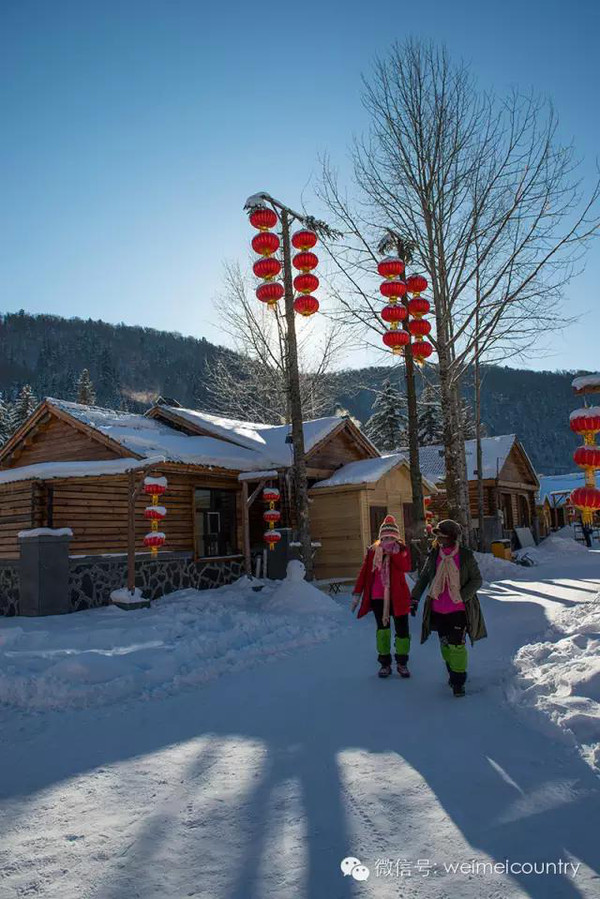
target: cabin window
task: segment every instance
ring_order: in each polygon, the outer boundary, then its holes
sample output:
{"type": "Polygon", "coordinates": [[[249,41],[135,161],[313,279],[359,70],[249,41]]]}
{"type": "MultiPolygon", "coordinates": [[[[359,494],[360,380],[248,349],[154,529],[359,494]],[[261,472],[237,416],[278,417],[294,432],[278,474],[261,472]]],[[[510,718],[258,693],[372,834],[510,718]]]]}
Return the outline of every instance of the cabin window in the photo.
{"type": "Polygon", "coordinates": [[[236,491],[226,490],[196,488],[194,492],[195,548],[197,557],[210,557],[232,555],[238,552],[237,540],[236,491]]]}

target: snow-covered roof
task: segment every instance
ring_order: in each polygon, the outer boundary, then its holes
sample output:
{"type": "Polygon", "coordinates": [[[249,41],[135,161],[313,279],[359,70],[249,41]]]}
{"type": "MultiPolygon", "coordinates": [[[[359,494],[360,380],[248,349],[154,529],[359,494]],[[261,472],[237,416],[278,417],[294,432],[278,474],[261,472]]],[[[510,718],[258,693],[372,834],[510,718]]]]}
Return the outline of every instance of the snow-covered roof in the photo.
{"type": "Polygon", "coordinates": [[[313,485],[313,489],[334,487],[346,485],[356,485],[374,483],[398,465],[402,463],[406,464],[406,458],[401,454],[390,454],[378,458],[374,458],[351,462],[341,467],[330,477],[313,485]]]}
{"type": "Polygon", "coordinates": [[[166,461],[237,470],[251,470],[265,468],[265,459],[252,450],[209,436],[189,436],[145,415],[111,410],[48,398],[48,404],[67,413],[83,423],[115,441],[129,451],[145,457],[162,456],[166,461]]]}
{"type": "Polygon", "coordinates": [[[163,456],[141,460],[130,458],[96,461],[76,461],[39,463],[0,471],[0,485],[25,480],[42,480],[72,477],[87,477],[120,474],[146,467],[150,464],[164,461],[163,456]]]}
{"type": "MultiPolygon", "coordinates": [[[[495,478],[504,465],[517,438],[515,434],[487,437],[482,439],[483,470],[482,475],[485,480],[495,478]]],[[[422,474],[435,484],[444,479],[445,475],[445,468],[444,447],[440,445],[421,447],[419,452],[422,474]]],[[[465,444],[465,448],[468,480],[474,480],[477,476],[477,456],[475,440],[467,440],[465,444]]]]}
{"type": "MultiPolygon", "coordinates": [[[[245,448],[261,454],[263,458],[263,467],[270,465],[278,467],[290,466],[292,458],[292,445],[285,441],[292,431],[289,425],[273,425],[240,421],[219,416],[197,410],[161,405],[159,409],[164,409],[172,416],[208,431],[216,437],[234,442],[245,448]]],[[[307,453],[339,426],[342,420],[339,416],[331,416],[304,422],[304,435],[305,449],[307,453]]]]}
{"type": "Polygon", "coordinates": [[[572,382],[572,388],[576,391],[582,391],[588,388],[595,388],[600,390],[600,373],[599,373],[576,377],[572,382]]]}
{"type": "MultiPolygon", "coordinates": [[[[543,476],[539,476],[540,487],[539,492],[539,500],[542,505],[547,498],[551,506],[559,506],[565,503],[569,492],[579,487],[585,486],[585,475],[583,471],[577,471],[572,473],[557,475],[543,476]]],[[[596,472],[596,485],[600,488],[600,474],[596,472]]]]}

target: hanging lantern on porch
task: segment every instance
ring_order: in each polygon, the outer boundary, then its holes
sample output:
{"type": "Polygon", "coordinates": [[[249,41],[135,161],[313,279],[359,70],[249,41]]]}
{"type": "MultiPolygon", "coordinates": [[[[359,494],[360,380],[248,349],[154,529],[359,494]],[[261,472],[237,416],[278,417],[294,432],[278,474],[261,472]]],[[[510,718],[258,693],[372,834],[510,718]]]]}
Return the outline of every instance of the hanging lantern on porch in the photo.
{"type": "Polygon", "coordinates": [[[277,543],[281,540],[281,535],[279,531],[275,530],[275,526],[281,519],[281,512],[275,508],[275,504],[280,501],[280,492],[278,488],[268,487],[263,490],[263,500],[268,504],[268,508],[263,514],[263,518],[268,525],[268,529],[264,534],[264,540],[268,545],[271,552],[277,543]]]}
{"type": "Polygon", "coordinates": [[[164,545],[166,538],[165,533],[159,530],[159,523],[163,521],[167,513],[166,507],[158,504],[159,497],[165,493],[167,488],[167,480],[164,476],[156,478],[148,476],[144,479],[143,486],[143,491],[146,495],[150,495],[152,500],[152,505],[146,507],[144,511],[144,516],[150,523],[151,530],[144,536],[143,541],[144,546],[150,548],[151,553],[153,558],[156,558],[160,547],[164,545]]]}

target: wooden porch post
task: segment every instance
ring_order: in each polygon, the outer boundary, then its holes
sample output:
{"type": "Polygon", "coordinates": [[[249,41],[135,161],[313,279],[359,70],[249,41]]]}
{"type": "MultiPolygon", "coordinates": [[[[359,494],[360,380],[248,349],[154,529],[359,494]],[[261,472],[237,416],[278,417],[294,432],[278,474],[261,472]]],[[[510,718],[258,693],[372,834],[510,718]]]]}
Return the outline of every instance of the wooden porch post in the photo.
{"type": "Polygon", "coordinates": [[[251,577],[251,556],[250,537],[249,514],[248,491],[248,485],[245,479],[242,483],[242,526],[243,534],[244,556],[246,574],[251,577]]]}

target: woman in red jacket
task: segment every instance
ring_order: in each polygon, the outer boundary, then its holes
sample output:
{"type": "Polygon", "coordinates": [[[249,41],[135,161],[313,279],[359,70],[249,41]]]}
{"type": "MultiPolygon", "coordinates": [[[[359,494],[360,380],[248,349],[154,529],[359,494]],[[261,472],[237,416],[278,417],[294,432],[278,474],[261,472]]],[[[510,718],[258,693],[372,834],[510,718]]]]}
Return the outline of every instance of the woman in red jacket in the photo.
{"type": "Polygon", "coordinates": [[[362,565],[353,593],[352,612],[360,604],[358,619],[370,612],[374,613],[377,625],[376,640],[380,666],[379,677],[386,678],[392,674],[390,612],[394,620],[395,632],[395,656],[398,674],[405,678],[411,677],[407,665],[410,646],[410,638],[408,618],[410,610],[410,593],[404,574],[411,570],[410,553],[401,539],[397,521],[389,514],[381,525],[378,539],[368,550],[362,565]]]}

